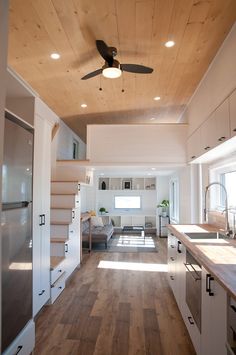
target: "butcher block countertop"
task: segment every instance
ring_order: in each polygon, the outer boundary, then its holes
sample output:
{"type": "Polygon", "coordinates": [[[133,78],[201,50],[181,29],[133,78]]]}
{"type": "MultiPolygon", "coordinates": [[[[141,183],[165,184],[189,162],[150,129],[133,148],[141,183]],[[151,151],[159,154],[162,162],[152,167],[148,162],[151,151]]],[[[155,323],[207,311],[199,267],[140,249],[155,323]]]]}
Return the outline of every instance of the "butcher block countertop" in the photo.
{"type": "Polygon", "coordinates": [[[226,290],[228,293],[236,299],[236,240],[227,238],[223,239],[191,239],[184,233],[201,232],[203,233],[208,232],[216,232],[220,230],[210,225],[204,224],[199,224],[197,225],[168,225],[169,231],[175,235],[193,255],[198,260],[201,265],[209,271],[226,290]]]}

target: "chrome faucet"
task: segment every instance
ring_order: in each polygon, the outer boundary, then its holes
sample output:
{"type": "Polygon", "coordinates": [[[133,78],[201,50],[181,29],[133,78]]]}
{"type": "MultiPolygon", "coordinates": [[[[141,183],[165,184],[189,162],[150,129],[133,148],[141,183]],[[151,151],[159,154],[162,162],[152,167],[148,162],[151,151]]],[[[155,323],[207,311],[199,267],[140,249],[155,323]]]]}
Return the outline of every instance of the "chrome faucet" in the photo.
{"type": "Polygon", "coordinates": [[[206,187],[205,192],[204,210],[204,220],[207,221],[207,207],[206,209],[207,201],[207,194],[210,187],[214,185],[219,185],[223,190],[225,194],[225,211],[225,234],[229,237],[232,233],[231,229],[230,231],[229,221],[228,210],[229,210],[228,205],[228,200],[227,191],[225,187],[222,183],[218,182],[212,182],[206,187]]]}

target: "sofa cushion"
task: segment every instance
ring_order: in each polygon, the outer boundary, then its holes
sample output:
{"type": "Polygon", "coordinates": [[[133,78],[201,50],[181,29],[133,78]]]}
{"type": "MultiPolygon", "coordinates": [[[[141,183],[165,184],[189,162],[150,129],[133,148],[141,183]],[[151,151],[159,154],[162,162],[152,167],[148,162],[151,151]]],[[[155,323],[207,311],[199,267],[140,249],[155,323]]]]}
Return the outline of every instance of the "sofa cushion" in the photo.
{"type": "Polygon", "coordinates": [[[92,216],[91,219],[91,225],[95,227],[102,227],[104,226],[103,221],[101,217],[92,216]]]}

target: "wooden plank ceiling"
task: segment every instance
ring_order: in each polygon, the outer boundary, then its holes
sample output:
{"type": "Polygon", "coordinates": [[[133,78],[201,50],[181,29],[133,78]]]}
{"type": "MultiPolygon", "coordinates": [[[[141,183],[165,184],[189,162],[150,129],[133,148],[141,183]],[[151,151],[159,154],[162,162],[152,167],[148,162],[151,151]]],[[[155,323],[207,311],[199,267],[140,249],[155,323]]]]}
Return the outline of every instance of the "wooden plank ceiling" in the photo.
{"type": "Polygon", "coordinates": [[[206,70],[236,19],[236,0],[210,0],[204,1],[188,0],[44,0],[10,0],[9,43],[9,65],[25,79],[40,95],[45,102],[84,140],[86,139],[86,123],[141,123],[178,122],[180,116],[206,70]],[[101,67],[105,63],[96,50],[95,39],[102,39],[110,46],[117,46],[118,54],[116,58],[122,63],[135,63],[154,67],[154,73],[147,75],[125,73],[118,79],[105,79],[101,75],[85,81],[80,80],[82,76],[101,67]],[[177,44],[171,48],[165,48],[164,43],[171,39],[177,44]],[[60,52],[61,58],[55,61],[50,58],[52,52],[60,52]],[[154,96],[160,96],[162,100],[154,101],[154,96]],[[81,108],[81,103],[86,103],[88,108],[81,108]],[[99,90],[101,84],[103,91],[99,90]]]}

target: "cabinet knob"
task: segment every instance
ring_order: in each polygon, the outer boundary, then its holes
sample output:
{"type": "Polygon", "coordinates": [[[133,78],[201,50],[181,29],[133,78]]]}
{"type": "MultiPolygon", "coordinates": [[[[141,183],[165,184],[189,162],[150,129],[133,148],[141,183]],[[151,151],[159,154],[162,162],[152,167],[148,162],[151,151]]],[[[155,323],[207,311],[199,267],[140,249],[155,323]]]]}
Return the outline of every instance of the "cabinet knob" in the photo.
{"type": "Polygon", "coordinates": [[[20,344],[17,348],[17,351],[12,355],[16,355],[20,353],[20,352],[23,348],[22,344],[21,346],[20,344]]]}
{"type": "Polygon", "coordinates": [[[194,155],[190,157],[192,158],[190,159],[195,159],[197,157],[194,155]]]}
{"type": "Polygon", "coordinates": [[[188,318],[190,324],[193,325],[194,325],[194,322],[192,317],[190,315],[188,318]]]}
{"type": "Polygon", "coordinates": [[[210,146],[207,146],[203,149],[205,150],[209,150],[210,148],[210,146]]]}

